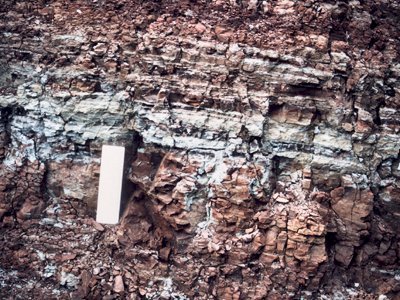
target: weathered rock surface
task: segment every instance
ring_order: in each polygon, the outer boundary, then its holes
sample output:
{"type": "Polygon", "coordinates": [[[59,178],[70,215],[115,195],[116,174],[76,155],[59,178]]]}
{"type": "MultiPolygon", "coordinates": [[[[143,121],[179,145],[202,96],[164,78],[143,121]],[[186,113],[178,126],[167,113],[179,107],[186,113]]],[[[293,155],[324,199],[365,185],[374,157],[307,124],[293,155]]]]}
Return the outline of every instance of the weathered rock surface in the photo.
{"type": "Polygon", "coordinates": [[[3,250],[0,259],[0,292],[7,297],[31,295],[37,298],[112,299],[263,299],[314,298],[323,294],[371,297],[382,295],[395,299],[400,293],[399,259],[400,191],[400,42],[398,38],[400,6],[396,1],[213,1],[205,2],[167,1],[138,3],[134,1],[21,1],[1,0],[0,5],[0,215],[3,250]],[[120,226],[103,226],[93,221],[96,198],[101,146],[105,142],[127,147],[125,208],[120,226]]]}

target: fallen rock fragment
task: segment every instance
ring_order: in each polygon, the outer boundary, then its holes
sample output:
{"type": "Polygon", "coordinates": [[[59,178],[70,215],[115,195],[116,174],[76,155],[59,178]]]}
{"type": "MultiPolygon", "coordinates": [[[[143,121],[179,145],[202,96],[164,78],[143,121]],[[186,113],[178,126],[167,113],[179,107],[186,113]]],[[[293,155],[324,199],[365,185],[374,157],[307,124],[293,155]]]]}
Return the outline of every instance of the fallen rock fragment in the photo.
{"type": "Polygon", "coordinates": [[[125,289],[124,286],[123,277],[120,275],[119,275],[115,277],[114,282],[113,291],[117,293],[123,293],[125,289]]]}

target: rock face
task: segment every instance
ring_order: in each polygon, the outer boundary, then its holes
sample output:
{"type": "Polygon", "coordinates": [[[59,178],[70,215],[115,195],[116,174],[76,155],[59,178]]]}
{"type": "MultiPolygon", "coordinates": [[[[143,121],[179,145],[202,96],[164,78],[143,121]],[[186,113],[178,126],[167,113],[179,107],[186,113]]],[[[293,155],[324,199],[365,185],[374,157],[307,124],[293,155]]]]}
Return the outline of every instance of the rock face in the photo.
{"type": "MultiPolygon", "coordinates": [[[[6,271],[17,270],[26,258],[54,261],[41,272],[40,263],[32,265],[31,269],[60,287],[58,291],[35,290],[35,295],[86,297],[165,299],[264,299],[312,298],[342,287],[356,286],[373,295],[385,294],[393,298],[400,293],[399,261],[400,257],[400,42],[398,38],[400,6],[396,1],[299,1],[285,0],[263,1],[166,1],[137,3],[133,1],[20,1],[2,0],[0,4],[0,215],[2,236],[11,236],[0,261],[6,261],[6,253],[14,253],[14,236],[23,229],[37,235],[41,225],[62,226],[93,226],[93,231],[76,236],[77,242],[86,245],[87,252],[74,249],[73,254],[37,256],[39,252],[18,254],[15,264],[8,262],[6,271]],[[120,226],[106,228],[89,220],[95,210],[101,147],[103,143],[123,145],[127,148],[125,207],[120,226]],[[102,270],[88,262],[89,253],[107,264],[102,270]],[[104,257],[87,243],[100,243],[106,251],[104,257]],[[65,266],[67,260],[79,260],[79,267],[65,266]],[[64,222],[50,221],[54,214],[64,222]],[[108,267],[110,275],[100,280],[108,267]]],[[[10,279],[0,283],[3,293],[12,296],[19,288],[7,289],[10,279]]],[[[62,251],[62,246],[40,251],[62,251]]]]}

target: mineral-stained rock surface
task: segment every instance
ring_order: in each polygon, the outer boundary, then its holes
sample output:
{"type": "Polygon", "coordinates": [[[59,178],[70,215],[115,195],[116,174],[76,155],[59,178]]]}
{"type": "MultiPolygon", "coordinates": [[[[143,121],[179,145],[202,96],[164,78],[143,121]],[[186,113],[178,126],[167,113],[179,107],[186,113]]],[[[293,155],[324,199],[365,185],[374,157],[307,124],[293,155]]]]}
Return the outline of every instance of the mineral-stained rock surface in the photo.
{"type": "Polygon", "coordinates": [[[117,299],[310,299],[336,297],[367,299],[396,299],[400,292],[400,6],[397,0],[362,0],[356,1],[315,0],[223,1],[45,0],[24,1],[0,0],[0,293],[2,299],[117,299]],[[116,226],[104,226],[94,222],[101,147],[105,143],[124,145],[128,151],[122,222],[116,226]]]}

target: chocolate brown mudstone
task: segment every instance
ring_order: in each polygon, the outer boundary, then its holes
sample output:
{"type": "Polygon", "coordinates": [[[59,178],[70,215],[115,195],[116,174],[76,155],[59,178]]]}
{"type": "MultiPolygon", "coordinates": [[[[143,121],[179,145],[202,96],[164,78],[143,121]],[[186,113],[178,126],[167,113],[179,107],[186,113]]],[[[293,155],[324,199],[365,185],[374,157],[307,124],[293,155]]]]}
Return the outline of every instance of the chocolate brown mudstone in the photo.
{"type": "Polygon", "coordinates": [[[0,0],[0,294],[2,299],[376,299],[398,299],[400,291],[400,42],[400,2],[391,0],[335,1],[254,0],[232,1],[35,0],[31,1],[0,0]],[[105,226],[94,221],[102,144],[124,145],[127,152],[121,221],[118,226],[105,226]]]}

